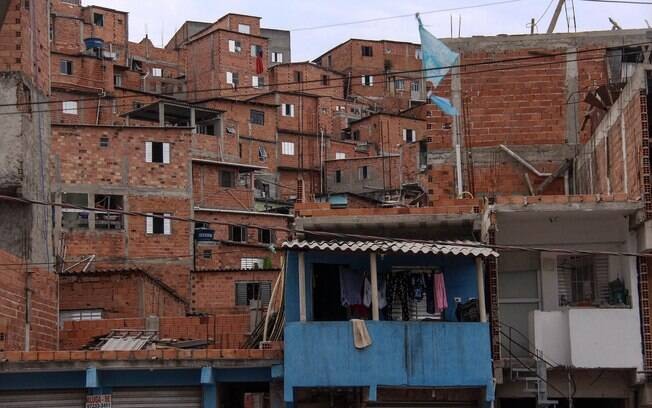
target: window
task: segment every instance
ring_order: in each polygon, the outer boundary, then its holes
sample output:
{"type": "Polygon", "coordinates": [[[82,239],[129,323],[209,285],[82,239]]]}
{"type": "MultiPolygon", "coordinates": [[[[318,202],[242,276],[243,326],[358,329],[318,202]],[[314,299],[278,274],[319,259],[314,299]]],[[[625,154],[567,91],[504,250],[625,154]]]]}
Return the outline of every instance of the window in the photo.
{"type": "Polygon", "coordinates": [[[327,57],[327,63],[330,68],[332,65],[332,57],[333,56],[329,55],[327,57]]]}
{"type": "Polygon", "coordinates": [[[250,110],[250,123],[260,125],[264,125],[265,121],[265,115],[263,111],[254,110],[250,110]]]}
{"type": "Polygon", "coordinates": [[[104,15],[102,14],[97,13],[93,13],[93,19],[94,25],[102,27],[103,25],[104,27],[104,15]]]}
{"type": "Polygon", "coordinates": [[[257,45],[253,44],[255,45],[251,45],[251,56],[253,57],[257,57],[263,53],[263,49],[262,46],[257,45]]]}
{"type": "MultiPolygon", "coordinates": [[[[121,230],[123,227],[123,218],[122,214],[107,212],[95,212],[95,229],[112,230],[121,230]]],[[[114,195],[95,195],[95,203],[94,207],[109,210],[118,210],[120,211],[124,209],[122,196],[114,195]]]]}
{"type": "Polygon", "coordinates": [[[410,143],[415,142],[416,138],[416,133],[414,129],[403,129],[403,140],[408,143],[410,143]]]}
{"type": "Polygon", "coordinates": [[[226,72],[226,80],[227,84],[234,86],[234,87],[238,85],[239,83],[239,78],[238,73],[230,72],[226,72]]]}
{"type": "Polygon", "coordinates": [[[284,155],[288,155],[292,156],[294,155],[295,145],[293,142],[282,142],[282,154],[284,155]]]}
{"type": "Polygon", "coordinates": [[[295,71],[294,74],[294,81],[298,83],[302,82],[303,80],[303,76],[301,71],[295,71]]]}
{"type": "Polygon", "coordinates": [[[260,258],[244,257],[246,258],[241,258],[241,269],[246,270],[259,269],[263,269],[264,267],[264,259],[260,258]]]}
{"type": "Polygon", "coordinates": [[[235,187],[235,172],[227,170],[221,170],[220,173],[220,186],[223,187],[227,188],[231,188],[235,187]]]}
{"type": "Polygon", "coordinates": [[[342,160],[346,159],[346,154],[341,152],[336,152],[335,157],[336,160],[342,160]]]}
{"type": "Polygon", "coordinates": [[[404,90],[405,88],[405,81],[402,79],[396,79],[395,82],[395,89],[398,90],[404,90]]]}
{"type": "MultiPolygon", "coordinates": [[[[62,219],[61,224],[62,228],[70,230],[79,229],[89,229],[89,211],[79,209],[62,207],[62,219]]],[[[83,207],[88,207],[89,204],[88,199],[88,194],[82,193],[62,193],[62,203],[83,207]]]]}
{"type": "Polygon", "coordinates": [[[60,72],[63,74],[68,75],[72,75],[73,73],[73,65],[72,61],[68,60],[61,60],[60,63],[60,72]]]}
{"type": "Polygon", "coordinates": [[[268,244],[272,244],[274,241],[274,234],[272,230],[270,229],[259,229],[258,232],[258,241],[261,243],[268,244]]]}
{"type": "Polygon", "coordinates": [[[101,137],[100,139],[99,146],[103,148],[105,148],[109,146],[109,138],[107,137],[101,137]]]}
{"type": "Polygon", "coordinates": [[[258,152],[259,160],[264,162],[267,158],[267,152],[264,146],[259,146],[258,152]]]}
{"type": "Polygon", "coordinates": [[[72,321],[95,320],[101,320],[103,317],[103,309],[84,309],[82,310],[62,310],[60,313],[60,322],[72,321]]]}
{"type": "Polygon", "coordinates": [[[283,61],[283,54],[280,52],[272,52],[271,55],[271,59],[273,63],[282,63],[283,61]]]}
{"type": "Polygon", "coordinates": [[[587,255],[583,256],[569,255],[557,257],[557,269],[559,302],[559,306],[597,306],[603,304],[625,304],[627,299],[612,300],[610,294],[609,269],[609,255],[587,255]]]}
{"type": "Polygon", "coordinates": [[[359,167],[358,172],[359,180],[364,180],[368,178],[368,166],[361,166],[363,167],[359,167]]]}
{"type": "Polygon", "coordinates": [[[369,87],[373,86],[373,76],[369,75],[363,75],[361,78],[363,87],[364,86],[369,86],[369,87]]]}
{"type": "Polygon", "coordinates": [[[361,53],[363,57],[372,57],[373,55],[373,50],[372,46],[363,46],[365,45],[361,46],[361,53]]]}
{"type": "Polygon", "coordinates": [[[205,249],[204,251],[203,249],[202,255],[203,259],[211,259],[212,257],[212,250],[210,249],[205,249]]]}
{"type": "Polygon", "coordinates": [[[163,75],[163,73],[162,68],[158,68],[154,67],[153,69],[152,67],[152,76],[155,77],[162,77],[163,75]]]}
{"type": "Polygon", "coordinates": [[[433,124],[431,123],[427,123],[426,125],[426,129],[428,130],[432,130],[433,128],[433,124]]]}
{"type": "Polygon", "coordinates": [[[117,87],[121,87],[122,85],[122,76],[119,74],[115,74],[114,77],[114,86],[117,87]]]}
{"type": "Polygon", "coordinates": [[[241,42],[237,40],[228,40],[228,46],[229,52],[234,53],[240,53],[241,51],[241,42]]]}
{"type": "Polygon", "coordinates": [[[326,85],[325,86],[329,85],[330,81],[330,77],[327,75],[322,75],[322,79],[321,81],[322,85],[326,85]]]}
{"type": "Polygon", "coordinates": [[[420,90],[420,82],[417,80],[413,81],[412,80],[411,89],[414,92],[419,92],[420,90]]]}
{"type": "Polygon", "coordinates": [[[335,173],[335,182],[337,183],[341,183],[342,179],[342,171],[340,170],[336,170],[335,173]]]}
{"type": "Polygon", "coordinates": [[[78,115],[78,107],[77,109],[78,104],[77,101],[64,101],[62,104],[63,110],[61,111],[65,114],[76,115],[78,115]]]}
{"type": "Polygon", "coordinates": [[[150,235],[156,234],[159,235],[171,235],[171,219],[163,217],[169,217],[172,215],[168,213],[150,213],[146,218],[146,233],[150,235]]]}
{"type": "Polygon", "coordinates": [[[353,131],[352,135],[352,139],[355,140],[359,140],[360,138],[360,130],[357,130],[353,131]]]}
{"type": "Polygon", "coordinates": [[[261,197],[266,198],[270,197],[270,185],[266,183],[263,183],[258,181],[256,182],[257,186],[256,187],[259,192],[261,197]]]}
{"type": "Polygon", "coordinates": [[[238,24],[238,32],[246,34],[250,34],[250,25],[244,24],[238,24]]]}
{"type": "Polygon", "coordinates": [[[197,133],[205,135],[211,135],[215,136],[216,134],[215,125],[213,124],[199,124],[196,126],[197,132],[197,133]]]}
{"type": "Polygon", "coordinates": [[[423,55],[422,50],[421,48],[417,48],[415,51],[415,58],[419,60],[421,60],[423,59],[423,55]]]}
{"type": "Polygon", "coordinates": [[[282,104],[281,107],[281,112],[282,116],[290,117],[294,117],[294,105],[292,104],[282,104]]]}
{"type": "Polygon", "coordinates": [[[260,301],[262,306],[265,307],[269,304],[271,293],[271,281],[264,281],[260,282],[236,282],[235,287],[236,292],[235,297],[237,306],[250,306],[253,302],[260,301]]]}
{"type": "Polygon", "coordinates": [[[146,163],[157,163],[170,164],[170,143],[154,142],[146,142],[146,163]]]}
{"type": "Polygon", "coordinates": [[[247,229],[245,226],[237,225],[230,225],[229,228],[229,240],[235,242],[246,242],[247,240],[247,229]]]}
{"type": "Polygon", "coordinates": [[[265,87],[264,86],[264,77],[258,76],[252,76],[252,87],[257,88],[265,87]]]}

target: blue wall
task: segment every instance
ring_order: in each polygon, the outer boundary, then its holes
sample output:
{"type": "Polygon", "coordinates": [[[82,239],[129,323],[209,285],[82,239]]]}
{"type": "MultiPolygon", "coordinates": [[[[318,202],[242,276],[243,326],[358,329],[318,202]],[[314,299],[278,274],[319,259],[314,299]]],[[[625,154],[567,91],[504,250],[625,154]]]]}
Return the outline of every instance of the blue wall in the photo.
{"type": "Polygon", "coordinates": [[[350,322],[295,322],[287,324],[285,330],[285,401],[292,401],[294,388],[299,387],[370,387],[374,390],[376,386],[411,387],[469,387],[486,388],[488,401],[493,399],[489,325],[485,323],[403,322],[381,322],[367,321],[367,325],[373,344],[364,350],[356,350],[353,344],[352,326],[350,322]]]}
{"type": "MultiPolygon", "coordinates": [[[[378,257],[378,268],[380,273],[391,271],[392,266],[439,266],[444,271],[449,308],[446,312],[446,321],[456,321],[455,314],[456,305],[454,301],[454,297],[461,297],[463,303],[471,298],[477,298],[477,288],[475,264],[473,257],[454,256],[402,255],[387,255],[378,257]]],[[[363,269],[369,271],[369,254],[321,252],[307,252],[305,256],[306,268],[306,284],[307,320],[312,320],[312,293],[313,263],[350,265],[354,269],[363,269]]],[[[298,253],[293,251],[288,253],[285,298],[287,322],[299,321],[298,253]]]]}

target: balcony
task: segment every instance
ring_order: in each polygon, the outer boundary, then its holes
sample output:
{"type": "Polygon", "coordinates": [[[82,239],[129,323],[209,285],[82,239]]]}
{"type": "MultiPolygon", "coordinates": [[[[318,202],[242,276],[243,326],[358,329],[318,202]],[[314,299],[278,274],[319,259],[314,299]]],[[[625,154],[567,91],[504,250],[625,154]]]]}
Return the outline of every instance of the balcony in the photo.
{"type": "Polygon", "coordinates": [[[285,330],[285,384],[286,402],[296,387],[369,387],[374,390],[377,385],[389,387],[443,387],[486,388],[486,399],[492,399],[492,374],[489,324],[476,322],[462,323],[427,322],[367,321],[367,326],[373,345],[363,350],[356,349],[353,344],[352,326],[350,322],[295,322],[287,324],[285,330]]]}

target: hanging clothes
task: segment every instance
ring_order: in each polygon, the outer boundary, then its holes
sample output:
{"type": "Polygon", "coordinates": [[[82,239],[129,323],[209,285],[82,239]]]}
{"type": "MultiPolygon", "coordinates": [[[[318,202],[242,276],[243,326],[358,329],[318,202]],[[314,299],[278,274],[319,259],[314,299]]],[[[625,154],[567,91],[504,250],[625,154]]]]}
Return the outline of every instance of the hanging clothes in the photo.
{"type": "MultiPolygon", "coordinates": [[[[378,288],[378,306],[379,310],[384,309],[387,305],[386,295],[387,289],[386,279],[379,277],[378,288]]],[[[363,293],[363,304],[367,307],[371,307],[371,283],[368,277],[365,277],[363,293]]]]}
{"type": "Polygon", "coordinates": [[[425,293],[425,282],[423,273],[417,273],[413,274],[410,274],[410,293],[411,297],[414,301],[419,302],[424,299],[425,293]]]}
{"type": "Polygon", "coordinates": [[[408,295],[409,291],[409,279],[406,273],[391,273],[387,278],[387,296],[386,301],[389,306],[386,311],[386,317],[388,320],[392,320],[392,311],[400,302],[401,310],[401,320],[406,321],[410,320],[408,295]]]}
{"type": "Polygon", "coordinates": [[[444,274],[441,272],[437,272],[434,276],[434,282],[435,304],[435,312],[440,313],[448,308],[448,304],[445,286],[444,274]]]}
{"type": "Polygon", "coordinates": [[[353,305],[358,305],[363,303],[362,295],[363,283],[363,278],[362,274],[349,268],[340,268],[340,278],[341,300],[342,306],[347,307],[353,305]]]}

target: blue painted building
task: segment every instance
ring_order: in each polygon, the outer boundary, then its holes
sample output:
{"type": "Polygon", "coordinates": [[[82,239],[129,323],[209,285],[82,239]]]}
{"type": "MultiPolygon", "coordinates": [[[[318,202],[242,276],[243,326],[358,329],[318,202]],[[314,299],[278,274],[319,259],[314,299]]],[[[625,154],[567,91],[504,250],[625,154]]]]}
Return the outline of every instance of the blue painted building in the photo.
{"type": "MultiPolygon", "coordinates": [[[[382,242],[345,242],[293,241],[284,245],[288,251],[285,292],[286,314],[284,372],[284,399],[291,406],[302,394],[314,396],[318,390],[348,390],[359,393],[372,404],[387,398],[397,402],[397,395],[402,395],[406,402],[415,401],[409,396],[427,395],[427,399],[455,402],[476,402],[478,406],[491,402],[494,396],[490,332],[484,300],[484,258],[498,255],[491,250],[468,242],[439,245],[400,241],[382,242]],[[406,309],[397,301],[397,294],[401,289],[389,284],[400,279],[412,280],[407,290],[415,292],[415,278],[431,277],[430,273],[443,273],[448,309],[432,313],[424,297],[403,302],[407,297],[403,295],[401,302],[410,304],[406,309]],[[361,273],[360,281],[364,281],[362,298],[367,298],[368,309],[342,306],[349,284],[342,279],[361,273]],[[355,348],[353,323],[347,320],[355,313],[364,320],[371,344],[364,348],[355,348]]],[[[420,290],[432,291],[433,287],[427,285],[420,290]]]]}

